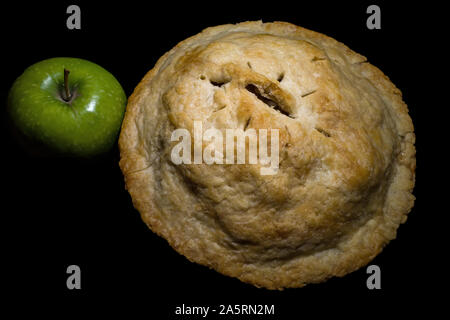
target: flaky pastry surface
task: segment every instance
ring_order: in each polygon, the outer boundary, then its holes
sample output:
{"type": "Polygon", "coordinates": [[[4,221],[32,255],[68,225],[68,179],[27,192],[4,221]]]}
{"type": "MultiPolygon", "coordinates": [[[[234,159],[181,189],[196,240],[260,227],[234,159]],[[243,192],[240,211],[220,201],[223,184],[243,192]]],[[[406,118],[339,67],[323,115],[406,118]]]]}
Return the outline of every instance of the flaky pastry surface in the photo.
{"type": "Polygon", "coordinates": [[[404,222],[414,202],[412,191],[414,185],[415,155],[413,125],[400,92],[379,69],[341,43],[324,35],[287,23],[263,23],[258,21],[209,28],[183,41],[163,56],[141,81],[129,100],[119,142],[121,156],[120,165],[134,205],[150,229],[166,239],[173,248],[191,260],[260,287],[279,289],[324,281],[333,276],[342,276],[365,265],[376,256],[389,241],[395,238],[398,226],[404,222]],[[276,175],[260,175],[260,165],[181,164],[176,166],[171,160],[171,132],[178,128],[187,128],[192,134],[194,121],[201,121],[204,129],[213,127],[223,130],[230,128],[279,129],[279,169],[276,175]]]}

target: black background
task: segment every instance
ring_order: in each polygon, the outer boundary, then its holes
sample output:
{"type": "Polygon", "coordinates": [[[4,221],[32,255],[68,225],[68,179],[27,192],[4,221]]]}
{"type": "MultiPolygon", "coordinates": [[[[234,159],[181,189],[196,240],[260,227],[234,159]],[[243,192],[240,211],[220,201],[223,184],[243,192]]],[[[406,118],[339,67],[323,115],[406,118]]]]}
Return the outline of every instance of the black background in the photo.
{"type": "MultiPolygon", "coordinates": [[[[119,154],[117,147],[100,159],[89,161],[33,157],[23,151],[10,134],[4,107],[2,109],[2,135],[3,200],[2,221],[4,282],[9,285],[6,290],[15,313],[40,312],[50,317],[64,318],[70,315],[87,315],[110,316],[123,311],[130,315],[140,313],[144,319],[188,319],[174,315],[175,307],[181,304],[216,307],[220,304],[275,304],[275,316],[257,316],[253,318],[287,319],[346,315],[350,317],[384,317],[388,314],[424,311],[431,315],[440,305],[436,292],[445,276],[445,265],[436,258],[436,232],[432,232],[439,212],[434,198],[439,196],[430,186],[434,177],[425,173],[436,141],[432,138],[429,92],[434,78],[428,74],[430,68],[439,68],[438,63],[447,59],[433,45],[433,37],[438,35],[434,25],[442,8],[432,5],[420,6],[409,3],[365,2],[286,1],[254,2],[207,1],[205,2],[152,2],[145,5],[128,1],[91,4],[87,1],[61,2],[54,4],[38,2],[1,5],[2,60],[1,97],[3,102],[12,83],[29,65],[44,59],[59,56],[79,57],[98,63],[116,76],[128,96],[146,72],[152,68],[157,59],[180,41],[210,26],[249,20],[286,21],[326,34],[344,43],[384,71],[402,92],[414,123],[417,137],[418,166],[415,193],[417,200],[406,224],[400,227],[398,235],[372,263],[380,266],[382,273],[382,290],[368,290],[366,286],[367,275],[365,267],[342,278],[334,278],[322,284],[309,285],[304,288],[275,291],[259,289],[190,262],[170,248],[165,240],[150,232],[133,207],[118,166],[119,154]],[[66,267],[72,264],[80,265],[82,273],[82,289],[69,291],[66,287],[66,267]],[[366,29],[366,7],[371,4],[379,4],[382,12],[382,30],[366,29]],[[81,9],[82,30],[67,30],[66,25],[66,7],[77,3],[81,9]]],[[[250,318],[246,317],[221,316],[225,319],[250,318]]]]}

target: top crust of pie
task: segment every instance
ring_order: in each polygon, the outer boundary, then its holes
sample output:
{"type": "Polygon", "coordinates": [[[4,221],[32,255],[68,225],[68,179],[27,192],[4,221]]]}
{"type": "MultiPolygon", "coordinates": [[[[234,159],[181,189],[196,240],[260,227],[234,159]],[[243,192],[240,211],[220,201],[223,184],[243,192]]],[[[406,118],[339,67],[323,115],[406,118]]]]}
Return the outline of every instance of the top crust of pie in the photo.
{"type": "Polygon", "coordinates": [[[121,156],[120,165],[134,205],[150,229],[166,239],[173,248],[191,260],[259,287],[279,289],[324,281],[333,276],[342,276],[365,265],[375,257],[389,241],[395,238],[397,229],[406,219],[415,199],[411,192],[414,186],[415,154],[413,125],[400,92],[382,72],[343,44],[324,35],[284,22],[264,23],[257,21],[211,27],[181,42],[160,58],[153,69],[148,72],[136,88],[129,100],[119,142],[121,156]],[[202,121],[203,130],[213,127],[223,130],[229,128],[279,129],[279,169],[276,175],[260,175],[260,165],[181,164],[176,166],[171,160],[171,134],[174,129],[185,128],[192,133],[194,120],[202,121]],[[276,102],[276,108],[259,98],[254,90],[276,102]]]}

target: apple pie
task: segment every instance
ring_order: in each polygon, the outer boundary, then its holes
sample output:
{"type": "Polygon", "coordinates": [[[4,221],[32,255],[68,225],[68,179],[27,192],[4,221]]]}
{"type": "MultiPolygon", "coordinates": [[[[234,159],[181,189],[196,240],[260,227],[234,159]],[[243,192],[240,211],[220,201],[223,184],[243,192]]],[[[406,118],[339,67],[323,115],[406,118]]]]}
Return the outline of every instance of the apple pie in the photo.
{"type": "MultiPolygon", "coordinates": [[[[369,263],[396,234],[400,224],[404,223],[414,203],[413,189],[415,178],[415,137],[412,122],[400,91],[380,70],[343,44],[325,35],[283,22],[266,23],[255,21],[211,27],[181,42],[160,58],[152,70],[146,74],[129,99],[119,141],[121,170],[134,205],[150,229],[165,239],[178,252],[190,260],[259,287],[280,289],[321,282],[333,276],[343,276],[369,263]],[[274,174],[262,174],[260,169],[268,165],[262,162],[248,163],[173,161],[173,147],[182,140],[174,141],[173,132],[180,128],[193,139],[188,151],[192,151],[197,143],[204,151],[212,142],[204,136],[194,143],[196,122],[203,130],[212,129],[224,133],[223,141],[214,145],[226,144],[225,132],[230,129],[257,133],[276,131],[279,160],[274,174]]],[[[215,149],[214,154],[220,157],[222,151],[232,155],[249,146],[249,138],[242,144],[235,143],[232,148],[215,149]]],[[[270,145],[276,142],[273,137],[267,139],[270,145]]],[[[193,152],[184,159],[194,159],[193,152]]]]}

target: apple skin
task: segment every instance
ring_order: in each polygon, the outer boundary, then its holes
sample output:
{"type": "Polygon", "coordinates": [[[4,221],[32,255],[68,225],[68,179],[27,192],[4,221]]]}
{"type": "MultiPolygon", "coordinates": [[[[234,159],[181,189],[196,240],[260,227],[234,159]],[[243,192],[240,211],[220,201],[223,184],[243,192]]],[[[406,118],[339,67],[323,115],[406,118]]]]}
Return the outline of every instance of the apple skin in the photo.
{"type": "Polygon", "coordinates": [[[108,151],[116,142],[124,114],[127,99],[123,89],[113,75],[97,64],[82,59],[61,57],[44,60],[29,67],[14,82],[8,96],[8,112],[14,125],[24,136],[58,154],[80,157],[92,157],[108,151]],[[69,70],[68,83],[72,98],[68,101],[64,100],[64,69],[69,70]]]}

